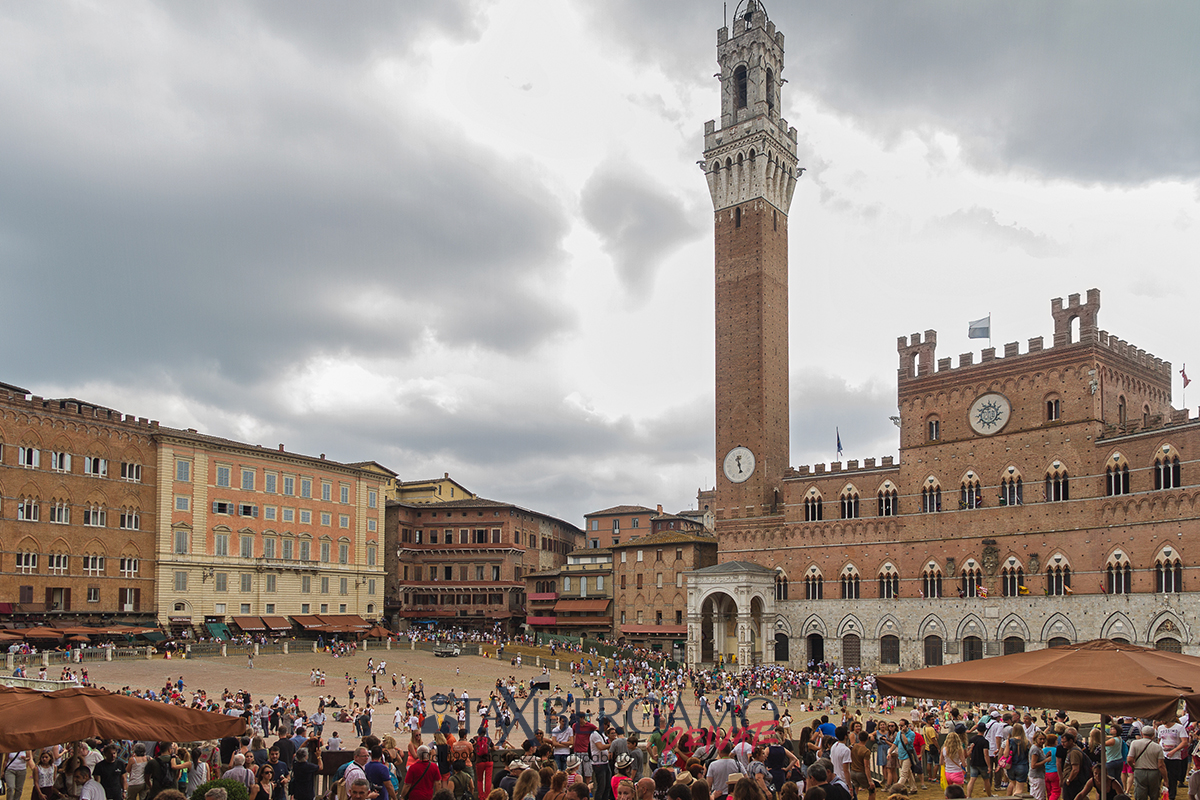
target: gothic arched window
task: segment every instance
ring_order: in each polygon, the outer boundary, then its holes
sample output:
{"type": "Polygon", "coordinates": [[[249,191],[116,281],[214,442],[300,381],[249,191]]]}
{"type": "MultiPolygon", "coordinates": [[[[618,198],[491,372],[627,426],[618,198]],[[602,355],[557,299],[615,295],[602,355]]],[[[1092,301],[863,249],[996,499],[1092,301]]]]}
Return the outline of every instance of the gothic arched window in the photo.
{"type": "Polygon", "coordinates": [[[982,507],[983,500],[980,482],[974,473],[968,473],[968,475],[963,481],[960,487],[960,509],[974,509],[982,507]]]}
{"type": "Polygon", "coordinates": [[[942,508],[941,487],[935,482],[928,483],[921,489],[922,501],[922,511],[926,513],[931,513],[940,512],[942,508]]]}
{"type": "Polygon", "coordinates": [[[743,65],[736,68],[734,72],[735,107],[739,109],[748,107],[748,79],[746,66],[743,65]]]}
{"type": "Polygon", "coordinates": [[[1059,462],[1055,462],[1051,469],[1047,472],[1045,480],[1045,498],[1047,502],[1057,502],[1069,500],[1069,476],[1065,467],[1059,462]]]}
{"type": "Polygon", "coordinates": [[[1155,564],[1155,593],[1177,593],[1182,592],[1182,564],[1178,554],[1173,548],[1167,547],[1160,551],[1155,564]]]}
{"type": "Polygon", "coordinates": [[[1054,596],[1068,595],[1073,594],[1071,587],[1071,570],[1067,561],[1061,554],[1057,554],[1050,561],[1047,571],[1047,594],[1054,596]]]}
{"type": "Polygon", "coordinates": [[[1126,594],[1131,593],[1131,581],[1132,569],[1128,558],[1122,551],[1116,551],[1109,559],[1105,569],[1105,591],[1110,594],[1126,594]]]}
{"type": "Polygon", "coordinates": [[[1124,458],[1119,453],[1115,453],[1109,460],[1105,470],[1106,481],[1105,496],[1113,496],[1126,494],[1130,493],[1130,478],[1128,465],[1124,458]]]}
{"type": "Polygon", "coordinates": [[[922,586],[923,597],[928,598],[938,598],[943,597],[943,577],[941,572],[936,563],[930,562],[923,573],[922,586]]]}
{"type": "Polygon", "coordinates": [[[1154,474],[1154,488],[1157,490],[1177,488],[1181,487],[1181,469],[1179,456],[1170,445],[1164,445],[1162,453],[1155,458],[1153,470],[1154,474]]]}
{"type": "Polygon", "coordinates": [[[898,513],[898,497],[897,492],[890,482],[884,485],[880,490],[878,494],[878,516],[882,517],[889,516],[896,516],[898,513]]]}
{"type": "Polygon", "coordinates": [[[846,567],[842,572],[840,580],[841,586],[841,595],[842,599],[860,599],[860,577],[857,570],[852,565],[846,567]]]}
{"type": "Polygon", "coordinates": [[[899,596],[899,578],[898,573],[895,568],[891,563],[887,563],[881,570],[879,576],[879,597],[884,598],[895,598],[899,596]]]}
{"type": "Polygon", "coordinates": [[[842,493],[840,498],[841,514],[841,519],[857,519],[860,515],[860,499],[857,490],[852,487],[847,487],[842,493]]]}
{"type": "Polygon", "coordinates": [[[809,570],[804,579],[805,587],[805,600],[816,600],[823,599],[823,577],[817,567],[813,566],[809,570]]]}
{"type": "Polygon", "coordinates": [[[807,522],[823,520],[823,502],[820,494],[815,489],[810,491],[804,500],[804,520],[807,522]]]}

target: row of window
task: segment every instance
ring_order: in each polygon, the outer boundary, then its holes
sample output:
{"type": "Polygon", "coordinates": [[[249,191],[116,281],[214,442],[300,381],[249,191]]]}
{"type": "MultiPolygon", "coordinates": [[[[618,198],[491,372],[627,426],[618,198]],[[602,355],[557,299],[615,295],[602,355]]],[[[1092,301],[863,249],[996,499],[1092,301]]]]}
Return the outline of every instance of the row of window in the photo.
{"type": "MultiPolygon", "coordinates": [[[[1062,419],[1062,406],[1061,399],[1054,395],[1048,395],[1044,401],[1045,415],[1045,421],[1054,422],[1062,419]]],[[[932,415],[926,419],[926,440],[931,442],[940,440],[940,420],[936,415],[932,415]]],[[[1128,411],[1125,396],[1119,396],[1117,406],[1117,415],[1119,424],[1124,425],[1128,423],[1128,411]]],[[[1143,427],[1150,427],[1152,415],[1148,405],[1143,405],[1142,420],[1143,427]]]]}
{"type": "MultiPolygon", "coordinates": [[[[459,564],[457,580],[463,582],[471,580],[480,581],[490,580],[496,582],[502,580],[500,564],[484,565],[475,565],[459,564]]],[[[442,581],[454,581],[454,565],[428,565],[429,580],[433,582],[442,581]]],[[[423,565],[416,565],[412,567],[413,581],[420,582],[424,580],[425,571],[423,565]]],[[[409,581],[410,567],[406,565],[402,569],[402,580],[409,581]]],[[[514,575],[513,580],[519,580],[521,575],[521,567],[514,567],[514,575]]],[[[564,591],[569,591],[569,581],[564,584],[564,591]]]]}
{"type": "MultiPolygon", "coordinates": [[[[63,553],[50,553],[45,555],[46,574],[55,575],[71,575],[71,555],[63,553]]],[[[107,576],[107,560],[105,556],[97,555],[77,556],[80,561],[81,574],[88,576],[107,576]]],[[[20,574],[38,574],[40,553],[27,551],[15,553],[15,571],[20,574]]],[[[134,557],[120,557],[119,562],[119,573],[121,577],[137,577],[139,570],[139,559],[134,557]]]]}
{"type": "MultiPolygon", "coordinates": [[[[310,509],[297,509],[290,507],[264,506],[261,509],[263,520],[268,521],[281,521],[287,523],[312,524],[313,514],[310,509]]],[[[260,514],[260,508],[257,504],[235,503],[229,501],[217,500],[212,502],[212,514],[257,518],[260,514]]],[[[190,510],[190,496],[180,495],[175,497],[175,511],[186,512],[190,510]]],[[[332,527],[333,517],[330,512],[319,512],[317,517],[322,527],[332,527]]],[[[340,514],[338,518],[338,527],[344,529],[351,528],[351,517],[347,514],[340,514]]],[[[370,518],[366,521],[368,530],[373,531],[377,530],[377,520],[370,518]]]]}
{"type": "MultiPolygon", "coordinates": [[[[279,494],[309,499],[313,498],[314,478],[307,476],[299,476],[262,471],[262,492],[269,494],[279,494]]],[[[259,470],[253,468],[241,467],[236,469],[239,480],[237,487],[244,491],[257,491],[259,470]]],[[[234,466],[217,464],[215,485],[220,488],[234,488],[234,466]]],[[[192,462],[188,460],[177,460],[175,478],[179,482],[192,482],[192,462]]],[[[334,483],[322,480],[319,484],[320,499],[325,502],[334,502],[334,483]]],[[[338,487],[338,503],[345,504],[351,503],[351,485],[342,482],[338,487]]],[[[368,508],[378,508],[378,492],[371,489],[368,493],[368,508]]]]}
{"type": "MultiPolygon", "coordinates": [[[[599,531],[600,519],[591,519],[590,522],[589,529],[593,531],[599,531]]],[[[621,520],[618,518],[612,518],[612,530],[617,531],[621,530],[621,520]]],[[[631,520],[631,527],[634,529],[640,529],[640,517],[633,517],[631,520]]]]}
{"type": "MultiPolygon", "coordinates": [[[[17,499],[17,521],[37,522],[42,519],[41,502],[35,498],[22,496],[17,499]]],[[[53,524],[70,525],[72,517],[72,507],[67,501],[53,500],[48,505],[46,519],[53,524]]],[[[81,520],[83,525],[89,527],[107,527],[107,509],[98,505],[90,505],[82,508],[81,520]]],[[[140,530],[140,511],[134,508],[123,507],[118,510],[118,528],[126,530],[140,530]]]]}
{"type": "MultiPolygon", "coordinates": [[[[435,529],[424,530],[419,528],[415,529],[401,528],[401,543],[426,544],[440,544],[450,545],[455,544],[454,537],[454,529],[445,529],[439,536],[439,530],[435,529]]],[[[458,530],[458,544],[489,544],[501,544],[502,532],[500,528],[490,529],[490,535],[488,529],[463,529],[458,530]]],[[[536,535],[530,534],[531,546],[536,546],[536,535]]],[[[516,532],[515,536],[519,537],[520,532],[516,532]]],[[[513,543],[519,544],[519,540],[513,543]]]]}
{"type": "MultiPolygon", "coordinates": [[[[215,572],[211,574],[214,583],[214,591],[221,593],[229,592],[229,572],[215,572]]],[[[243,593],[255,592],[254,573],[237,573],[239,591],[243,593]]],[[[189,576],[187,571],[175,571],[174,576],[174,584],[176,591],[187,591],[189,576]]],[[[277,593],[278,576],[269,573],[263,576],[262,590],[268,593],[277,593]]],[[[338,578],[338,594],[348,596],[351,586],[349,577],[338,578]]],[[[312,576],[302,575],[300,592],[307,595],[313,591],[312,576]]],[[[330,594],[331,581],[330,577],[322,576],[319,580],[319,590],[321,594],[330,594]]],[[[370,578],[365,581],[367,595],[376,595],[377,583],[376,579],[370,578]]],[[[355,580],[354,587],[365,585],[362,581],[355,580]]],[[[207,582],[210,574],[203,574],[202,581],[207,582]]]]}
{"type": "MultiPolygon", "coordinates": [[[[19,446],[17,450],[17,465],[29,469],[40,469],[42,465],[42,452],[47,453],[50,470],[60,473],[73,473],[73,454],[62,451],[43,450],[32,446],[19,446]]],[[[83,465],[82,474],[94,477],[107,478],[109,473],[109,460],[96,456],[85,456],[82,461],[83,465]]],[[[119,474],[121,480],[140,483],[142,479],[142,465],[134,462],[119,462],[119,474]]],[[[0,463],[4,462],[4,445],[0,442],[0,463]]]]}
{"type": "MultiPolygon", "coordinates": [[[[1133,569],[1126,556],[1118,555],[1113,558],[1103,571],[1101,589],[1108,594],[1131,594],[1133,569]]],[[[1167,556],[1157,559],[1153,568],[1155,576],[1155,593],[1179,593],[1183,591],[1183,569],[1181,560],[1176,557],[1167,556]]],[[[960,573],[957,593],[960,598],[987,597],[983,572],[971,558],[960,573]]],[[[1073,594],[1071,569],[1069,565],[1056,563],[1046,569],[1044,595],[1061,596],[1073,594]]],[[[1021,566],[1005,566],[1000,573],[1001,596],[1012,597],[1030,594],[1021,566]]],[[[919,594],[921,598],[941,598],[945,596],[942,571],[931,565],[921,574],[919,594]]],[[[900,574],[888,563],[878,574],[878,597],[889,599],[900,597],[900,574]]],[[[857,571],[848,567],[839,578],[842,599],[859,599],[861,583],[857,571]]],[[[804,579],[806,601],[823,599],[823,576],[814,568],[804,579]]],[[[779,574],[776,579],[776,600],[788,600],[788,578],[779,574]]]]}
{"type": "MultiPolygon", "coordinates": [[[[674,610],[674,625],[679,626],[684,624],[683,615],[683,610],[674,610]]],[[[665,624],[664,619],[664,612],[658,609],[655,613],[654,625],[661,626],[665,624]]],[[[636,624],[644,624],[644,611],[638,610],[635,616],[636,624]]],[[[620,613],[620,624],[623,625],[627,624],[627,612],[623,609],[620,613]]]]}
{"type": "MultiPolygon", "coordinates": [[[[275,538],[271,536],[262,536],[261,557],[267,559],[298,560],[304,562],[312,560],[312,539],[306,534],[302,534],[299,540],[289,537],[275,538]]],[[[217,530],[213,535],[212,555],[227,556],[234,554],[230,548],[232,533],[217,530]]],[[[178,529],[174,532],[173,553],[181,555],[189,554],[191,547],[191,532],[185,529],[178,529]]],[[[257,534],[238,534],[238,555],[243,558],[255,558],[254,545],[257,534]]],[[[351,541],[344,538],[338,541],[337,564],[350,564],[351,541]]],[[[319,542],[319,562],[331,563],[333,541],[323,537],[319,542]]],[[[366,545],[367,566],[376,566],[378,559],[378,547],[374,542],[366,545]]]]}
{"type": "MultiPolygon", "coordinates": [[[[1154,491],[1178,488],[1182,485],[1180,463],[1177,456],[1156,459],[1153,469],[1154,491]]],[[[1068,471],[1060,464],[1047,473],[1044,480],[1044,501],[1049,502],[1070,501],[1071,479],[1068,471]]],[[[983,488],[978,478],[971,476],[961,482],[958,509],[963,510],[979,509],[986,505],[983,488]]],[[[1023,479],[1018,475],[1002,478],[999,487],[998,506],[1024,505],[1023,479]]],[[[921,513],[935,513],[943,511],[943,491],[936,479],[930,477],[919,493],[921,513]]],[[[1109,467],[1106,471],[1106,496],[1130,493],[1129,466],[1122,464],[1109,467]]],[[[841,519],[855,519],[860,517],[860,500],[858,491],[848,486],[839,498],[840,514],[841,519]]],[[[804,522],[823,521],[823,500],[819,492],[813,488],[803,501],[804,522]]],[[[878,492],[878,517],[898,515],[898,497],[895,489],[888,486],[878,492]]]]}

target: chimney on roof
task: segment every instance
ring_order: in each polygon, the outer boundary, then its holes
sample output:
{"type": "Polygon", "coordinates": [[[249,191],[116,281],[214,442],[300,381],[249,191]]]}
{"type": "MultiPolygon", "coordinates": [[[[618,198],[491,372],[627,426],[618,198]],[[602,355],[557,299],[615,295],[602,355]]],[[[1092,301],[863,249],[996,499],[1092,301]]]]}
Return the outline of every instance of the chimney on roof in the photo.
{"type": "Polygon", "coordinates": [[[281,453],[282,452],[286,449],[283,443],[278,444],[278,449],[281,453]]]}
{"type": "Polygon", "coordinates": [[[325,460],[326,459],[326,455],[323,453],[320,454],[320,459],[323,460],[325,460]]]}
{"type": "Polygon", "coordinates": [[[663,512],[663,507],[660,503],[657,506],[657,512],[660,516],[663,512]]]}
{"type": "Polygon", "coordinates": [[[188,428],[187,431],[187,432],[192,433],[197,433],[197,429],[192,428],[188,428]]]}
{"type": "Polygon", "coordinates": [[[448,472],[445,472],[444,475],[444,479],[448,479],[449,477],[448,472]]]}

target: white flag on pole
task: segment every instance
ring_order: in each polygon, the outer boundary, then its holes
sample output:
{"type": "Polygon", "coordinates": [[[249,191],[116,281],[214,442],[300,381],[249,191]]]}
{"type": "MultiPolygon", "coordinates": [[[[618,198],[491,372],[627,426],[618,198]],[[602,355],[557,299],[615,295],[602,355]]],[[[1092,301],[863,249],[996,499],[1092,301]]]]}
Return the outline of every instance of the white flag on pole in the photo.
{"type": "Polygon", "coordinates": [[[983,318],[969,322],[968,338],[990,338],[990,314],[983,318]]]}

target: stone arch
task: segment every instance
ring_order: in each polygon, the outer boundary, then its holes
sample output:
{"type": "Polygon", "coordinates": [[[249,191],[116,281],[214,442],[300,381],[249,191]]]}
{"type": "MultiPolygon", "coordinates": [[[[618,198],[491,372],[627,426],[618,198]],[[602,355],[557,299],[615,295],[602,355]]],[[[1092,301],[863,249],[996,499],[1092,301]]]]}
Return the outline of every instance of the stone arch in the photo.
{"type": "MultiPolygon", "coordinates": [[[[892,635],[901,636],[903,631],[903,626],[899,619],[892,614],[889,613],[882,616],[877,623],[875,631],[875,638],[878,639],[885,635],[892,635]]],[[[944,627],[939,629],[944,632],[944,627]]]]}
{"type": "Polygon", "coordinates": [[[86,542],[81,549],[81,554],[88,555],[93,555],[108,556],[107,549],[103,541],[97,537],[93,537],[86,542]]]}
{"type": "Polygon", "coordinates": [[[939,636],[944,639],[949,636],[950,630],[943,620],[936,614],[930,614],[920,623],[918,639],[923,639],[931,635],[939,636]]]}
{"type": "Polygon", "coordinates": [[[839,623],[837,633],[837,638],[844,638],[846,634],[854,634],[863,637],[865,629],[860,620],[853,614],[847,614],[839,623]]]}
{"type": "Polygon", "coordinates": [[[801,631],[803,636],[808,636],[815,633],[823,637],[827,636],[827,631],[826,626],[822,618],[816,614],[810,614],[802,626],[801,631]]]}
{"type": "Polygon", "coordinates": [[[1120,638],[1132,643],[1138,643],[1137,629],[1129,617],[1123,612],[1118,611],[1109,616],[1102,625],[1100,636],[1105,639],[1120,638]]]}
{"type": "Polygon", "coordinates": [[[1005,617],[1000,623],[997,628],[995,639],[1002,642],[1006,637],[1018,636],[1027,641],[1030,639],[1029,628],[1023,619],[1018,615],[1014,613],[1005,617]]]}
{"type": "Polygon", "coordinates": [[[1175,638],[1186,644],[1191,641],[1190,629],[1174,611],[1168,609],[1160,612],[1154,617],[1146,630],[1145,642],[1152,646],[1157,639],[1165,636],[1175,638]]]}
{"type": "Polygon", "coordinates": [[[977,636],[981,639],[986,641],[988,639],[987,632],[987,628],[981,619],[975,613],[971,613],[964,616],[960,622],[956,634],[956,638],[960,641],[966,637],[971,636],[977,636]]]}
{"type": "Polygon", "coordinates": [[[1046,642],[1053,638],[1059,637],[1068,639],[1074,644],[1078,639],[1076,630],[1070,619],[1062,613],[1055,613],[1045,623],[1041,632],[1041,641],[1046,642]]]}
{"type": "Polygon", "coordinates": [[[792,626],[790,620],[785,616],[781,614],[777,614],[773,629],[778,633],[782,633],[790,638],[792,634],[792,626]]]}

